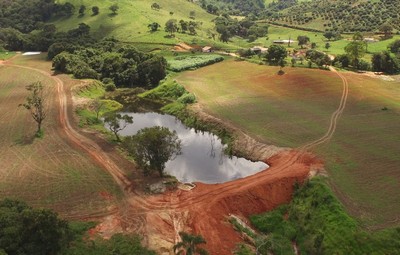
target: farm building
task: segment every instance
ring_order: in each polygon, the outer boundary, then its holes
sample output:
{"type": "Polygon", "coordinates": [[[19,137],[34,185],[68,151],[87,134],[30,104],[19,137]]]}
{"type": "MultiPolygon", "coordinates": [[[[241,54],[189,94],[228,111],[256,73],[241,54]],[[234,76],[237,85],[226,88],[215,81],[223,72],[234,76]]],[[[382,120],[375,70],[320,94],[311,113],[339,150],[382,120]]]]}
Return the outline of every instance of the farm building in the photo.
{"type": "Polygon", "coordinates": [[[292,43],[297,42],[293,40],[274,40],[273,43],[277,44],[281,44],[292,43]]]}
{"type": "Polygon", "coordinates": [[[269,49],[261,46],[255,46],[249,49],[251,50],[251,51],[257,54],[262,53],[264,53],[269,49]]]}

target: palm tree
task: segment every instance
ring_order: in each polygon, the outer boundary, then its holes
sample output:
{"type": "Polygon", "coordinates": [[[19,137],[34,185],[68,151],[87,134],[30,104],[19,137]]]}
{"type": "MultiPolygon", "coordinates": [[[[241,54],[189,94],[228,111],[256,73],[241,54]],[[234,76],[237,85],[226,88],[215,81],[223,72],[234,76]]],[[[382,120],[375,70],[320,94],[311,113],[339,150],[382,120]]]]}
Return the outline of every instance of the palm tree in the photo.
{"type": "Polygon", "coordinates": [[[203,255],[207,255],[208,253],[205,249],[201,248],[198,248],[197,245],[202,244],[206,244],[206,242],[202,236],[200,235],[193,235],[183,232],[179,232],[182,241],[177,243],[173,248],[174,249],[174,253],[178,255],[197,255],[195,254],[203,255]]]}

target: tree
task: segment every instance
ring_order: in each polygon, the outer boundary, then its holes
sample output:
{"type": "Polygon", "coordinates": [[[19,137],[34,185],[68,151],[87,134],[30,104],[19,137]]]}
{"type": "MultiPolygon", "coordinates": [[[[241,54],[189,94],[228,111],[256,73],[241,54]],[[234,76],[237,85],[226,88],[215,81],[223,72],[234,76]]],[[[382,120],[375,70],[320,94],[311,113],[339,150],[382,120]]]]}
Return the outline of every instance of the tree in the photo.
{"type": "Polygon", "coordinates": [[[278,62],[282,59],[286,58],[287,54],[286,48],[280,45],[271,45],[268,49],[266,55],[265,54],[265,59],[269,64],[276,65],[280,63],[278,62]]]}
{"type": "Polygon", "coordinates": [[[386,39],[390,38],[392,34],[393,28],[391,25],[386,24],[382,25],[379,29],[383,34],[384,32],[384,38],[386,39]]]}
{"type": "Polygon", "coordinates": [[[388,47],[392,53],[396,54],[400,54],[400,40],[395,40],[397,41],[392,42],[388,47]]]}
{"type": "Polygon", "coordinates": [[[101,111],[105,106],[105,102],[99,99],[95,99],[92,103],[92,107],[96,114],[96,119],[99,120],[99,115],[101,111]]]}
{"type": "Polygon", "coordinates": [[[188,30],[188,25],[189,25],[187,21],[181,20],[179,22],[181,28],[181,32],[184,33],[188,30]]]}
{"type": "Polygon", "coordinates": [[[306,36],[298,36],[297,39],[298,41],[298,45],[302,47],[300,48],[303,48],[303,45],[307,44],[310,40],[310,38],[306,36]]]}
{"type": "Polygon", "coordinates": [[[119,10],[119,8],[118,4],[114,4],[112,5],[108,8],[112,11],[113,15],[116,15],[118,10],[119,10]]]}
{"type": "Polygon", "coordinates": [[[138,164],[143,170],[144,174],[147,175],[156,170],[162,178],[163,176],[166,162],[174,158],[181,153],[181,140],[177,136],[175,131],[171,131],[165,127],[156,126],[139,130],[136,135],[127,137],[124,141],[124,146],[134,158],[138,164]]]}
{"type": "Polygon", "coordinates": [[[173,37],[175,32],[177,31],[177,23],[176,19],[171,19],[167,21],[165,25],[165,31],[170,33],[170,36],[173,37]]]}
{"type": "Polygon", "coordinates": [[[118,142],[122,141],[121,140],[118,134],[119,131],[121,131],[126,128],[128,124],[132,124],[133,122],[133,117],[132,117],[128,115],[122,115],[118,113],[113,113],[115,112],[108,114],[104,119],[104,121],[108,126],[110,130],[114,133],[118,142]]]}
{"type": "Polygon", "coordinates": [[[317,46],[318,45],[314,42],[312,42],[311,45],[311,49],[315,49],[317,46]]]}
{"type": "Polygon", "coordinates": [[[158,3],[154,3],[151,5],[151,9],[156,10],[160,10],[161,7],[160,6],[158,3]]]}
{"type": "Polygon", "coordinates": [[[351,61],[354,68],[358,68],[359,59],[363,57],[365,55],[366,51],[365,47],[364,42],[356,41],[352,41],[345,47],[345,51],[351,61]]]}
{"type": "Polygon", "coordinates": [[[279,74],[283,74],[284,73],[283,69],[286,65],[286,62],[283,58],[278,61],[278,65],[280,66],[279,74]]]}
{"type": "Polygon", "coordinates": [[[325,45],[325,48],[328,52],[328,50],[331,46],[330,43],[327,42],[325,45]]]}
{"type": "Polygon", "coordinates": [[[196,13],[196,12],[192,10],[191,12],[190,10],[189,17],[191,19],[195,19],[196,13]]]}
{"type": "Polygon", "coordinates": [[[202,236],[200,235],[193,235],[183,232],[179,232],[179,235],[181,239],[181,241],[179,242],[173,247],[175,254],[195,255],[196,254],[204,255],[209,253],[205,250],[206,249],[196,247],[201,244],[206,244],[206,242],[202,236]]]}
{"type": "Polygon", "coordinates": [[[79,15],[82,16],[84,15],[86,10],[86,6],[85,5],[81,5],[79,9],[79,15]]]}
{"type": "Polygon", "coordinates": [[[352,36],[353,41],[363,41],[364,37],[363,36],[360,32],[356,32],[353,36],[353,38],[352,36]]]}
{"type": "Polygon", "coordinates": [[[375,71],[381,72],[385,72],[389,74],[394,74],[400,71],[400,61],[396,58],[392,56],[391,56],[390,52],[386,51],[384,51],[380,53],[374,53],[372,59],[372,70],[375,71]]]}
{"type": "Polygon", "coordinates": [[[92,12],[93,16],[95,16],[99,14],[99,7],[97,6],[93,6],[92,8],[92,12]]]}
{"type": "Polygon", "coordinates": [[[6,254],[18,254],[41,255],[49,255],[58,254],[60,250],[67,247],[72,238],[72,233],[67,222],[58,218],[57,214],[49,210],[39,209],[34,209],[21,201],[5,199],[0,202],[0,255],[2,248],[6,254]]]}
{"type": "Polygon", "coordinates": [[[32,117],[35,121],[37,124],[37,129],[36,134],[37,136],[41,136],[42,129],[41,131],[42,122],[45,120],[47,114],[46,105],[45,107],[46,99],[46,98],[44,94],[44,89],[42,83],[39,81],[31,84],[26,87],[26,88],[30,93],[31,94],[26,97],[26,101],[24,104],[20,104],[20,106],[22,106],[28,110],[30,111],[32,117]]]}
{"type": "Polygon", "coordinates": [[[149,23],[148,28],[149,28],[151,32],[156,32],[160,26],[157,22],[154,22],[150,24],[149,23]]]}

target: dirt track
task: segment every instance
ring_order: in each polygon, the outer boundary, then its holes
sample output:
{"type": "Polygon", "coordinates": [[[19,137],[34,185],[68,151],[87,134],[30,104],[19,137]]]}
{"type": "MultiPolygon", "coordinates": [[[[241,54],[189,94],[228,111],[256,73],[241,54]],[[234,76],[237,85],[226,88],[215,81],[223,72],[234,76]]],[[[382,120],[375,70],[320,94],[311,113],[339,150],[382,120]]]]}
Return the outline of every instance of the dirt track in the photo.
{"type": "Polygon", "coordinates": [[[151,248],[158,248],[159,252],[166,252],[178,239],[178,232],[184,230],[202,234],[208,242],[206,247],[211,254],[231,254],[235,244],[241,241],[240,237],[227,222],[226,218],[230,213],[246,217],[252,214],[264,212],[289,201],[291,197],[293,184],[297,181],[301,182],[308,177],[310,171],[322,168],[322,163],[306,151],[311,148],[329,140],[334,133],[338,119],[344,110],[348,93],[348,85],[345,78],[334,70],[343,81],[343,94],[338,108],[332,115],[329,128],[324,136],[301,147],[297,150],[281,152],[269,159],[270,168],[255,175],[245,178],[222,184],[207,185],[198,183],[196,189],[188,192],[180,190],[157,196],[143,196],[127,191],[127,187],[131,187],[131,182],[123,172],[96,143],[77,132],[70,123],[67,112],[67,99],[63,82],[59,78],[41,70],[30,67],[11,65],[17,67],[24,68],[39,72],[53,79],[57,84],[59,103],[59,119],[60,125],[70,140],[85,151],[108,171],[125,192],[127,204],[120,211],[121,224],[129,231],[143,234],[151,248]]]}

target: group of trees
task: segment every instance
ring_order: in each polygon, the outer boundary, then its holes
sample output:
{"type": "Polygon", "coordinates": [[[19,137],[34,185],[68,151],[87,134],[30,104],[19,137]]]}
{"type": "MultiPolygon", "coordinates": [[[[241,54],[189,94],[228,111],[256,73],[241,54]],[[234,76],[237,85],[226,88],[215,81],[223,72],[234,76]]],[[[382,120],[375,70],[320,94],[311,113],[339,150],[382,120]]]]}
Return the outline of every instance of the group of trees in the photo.
{"type": "Polygon", "coordinates": [[[107,79],[109,84],[110,79],[117,87],[155,87],[166,75],[166,71],[167,63],[164,57],[151,54],[144,53],[131,46],[125,46],[115,40],[105,40],[85,47],[71,46],[70,44],[60,43],[53,44],[49,49],[49,58],[53,60],[53,66],[56,71],[73,74],[77,78],[90,78],[103,80],[107,79]]]}
{"type": "Polygon", "coordinates": [[[216,30],[220,35],[219,37],[222,42],[228,42],[230,38],[234,36],[238,36],[250,40],[248,41],[253,41],[260,37],[266,36],[268,32],[268,26],[264,25],[260,25],[251,19],[250,18],[246,18],[242,20],[233,19],[228,15],[223,15],[218,17],[214,20],[216,28],[216,30]]]}
{"type": "Polygon", "coordinates": [[[241,15],[245,16],[249,14],[257,14],[265,9],[265,4],[263,0],[222,0],[218,1],[204,0],[200,0],[200,6],[208,12],[212,14],[219,14],[220,10],[222,10],[227,13],[231,15],[241,15]]]}
{"type": "MultiPolygon", "coordinates": [[[[165,27],[165,31],[169,33],[171,37],[173,37],[175,32],[177,32],[184,33],[189,32],[190,35],[195,35],[197,34],[196,30],[198,27],[198,23],[194,21],[188,21],[180,20],[178,23],[176,19],[171,19],[166,22],[165,27]]],[[[153,23],[148,26],[150,27],[153,32],[155,30],[152,30],[158,28],[158,24],[153,23]]]]}

